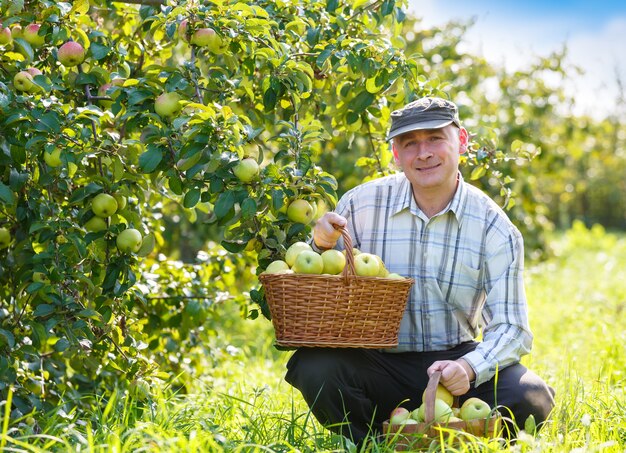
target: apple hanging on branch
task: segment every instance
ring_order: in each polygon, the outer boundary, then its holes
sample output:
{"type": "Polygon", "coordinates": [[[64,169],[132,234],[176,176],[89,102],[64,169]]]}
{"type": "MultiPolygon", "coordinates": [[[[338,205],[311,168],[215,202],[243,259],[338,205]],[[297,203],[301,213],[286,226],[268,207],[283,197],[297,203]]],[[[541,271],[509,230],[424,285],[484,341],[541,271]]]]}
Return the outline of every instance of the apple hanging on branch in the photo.
{"type": "Polygon", "coordinates": [[[73,41],[68,41],[59,48],[57,52],[57,58],[60,63],[67,67],[71,67],[76,66],[80,64],[84,61],[86,53],[84,47],[80,43],[73,41]]]}

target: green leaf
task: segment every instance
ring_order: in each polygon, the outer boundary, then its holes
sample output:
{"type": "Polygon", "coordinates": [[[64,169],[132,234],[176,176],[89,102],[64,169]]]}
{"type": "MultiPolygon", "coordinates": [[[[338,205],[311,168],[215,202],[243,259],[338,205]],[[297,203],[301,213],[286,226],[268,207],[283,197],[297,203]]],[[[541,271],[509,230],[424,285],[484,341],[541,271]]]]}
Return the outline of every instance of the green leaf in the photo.
{"type": "Polygon", "coordinates": [[[524,144],[525,143],[518,139],[517,139],[513,141],[511,145],[511,151],[514,153],[518,153],[521,149],[524,144]]]}
{"type": "Polygon", "coordinates": [[[10,348],[13,348],[15,344],[15,339],[12,333],[11,332],[4,329],[0,329],[0,336],[3,336],[5,339],[10,348]]]}
{"type": "Polygon", "coordinates": [[[55,112],[51,112],[41,116],[35,125],[35,129],[43,132],[54,133],[59,133],[61,129],[61,123],[59,120],[58,116],[55,112]]]}
{"type": "Polygon", "coordinates": [[[136,90],[131,93],[128,98],[128,104],[130,105],[134,105],[139,104],[150,98],[154,97],[154,95],[151,91],[143,90],[136,90]]]}
{"type": "Polygon", "coordinates": [[[270,85],[264,93],[263,98],[263,104],[266,111],[270,111],[273,110],[276,105],[278,97],[278,94],[270,85]]]}
{"type": "Polygon", "coordinates": [[[472,180],[476,180],[480,178],[486,174],[486,168],[483,166],[478,166],[473,169],[471,173],[470,179],[472,180]]]}
{"type": "Polygon", "coordinates": [[[0,199],[3,203],[8,205],[11,206],[15,204],[15,196],[12,190],[7,186],[1,182],[0,183],[0,199]]]}
{"type": "Polygon", "coordinates": [[[148,256],[154,249],[156,241],[155,237],[153,233],[150,233],[143,237],[141,246],[139,250],[136,254],[137,256],[144,257],[148,256]]]}
{"type": "Polygon", "coordinates": [[[256,201],[252,198],[246,198],[241,204],[241,214],[243,218],[251,218],[256,216],[257,209],[257,205],[256,201]]]}
{"type": "Polygon", "coordinates": [[[51,314],[55,311],[55,307],[53,305],[47,304],[41,304],[36,307],[36,308],[33,313],[33,316],[38,317],[43,317],[47,316],[51,314]]]}
{"type": "Polygon", "coordinates": [[[232,253],[237,253],[241,251],[245,248],[247,244],[245,243],[230,241],[222,240],[221,244],[226,250],[232,253]]]}
{"type": "MultiPolygon", "coordinates": [[[[72,8],[70,13],[74,13],[78,15],[86,15],[89,10],[90,5],[89,4],[89,0],[74,0],[72,8]]],[[[92,46],[93,48],[93,43],[92,46]]]]}
{"type": "Polygon", "coordinates": [[[325,48],[318,56],[316,60],[316,65],[321,68],[326,60],[327,60],[335,49],[335,47],[331,45],[325,48]]]}
{"type": "Polygon", "coordinates": [[[61,338],[55,343],[54,348],[57,352],[62,352],[66,350],[70,345],[70,342],[65,338],[61,338]]]}
{"type": "Polygon", "coordinates": [[[96,43],[92,43],[89,50],[92,56],[95,60],[100,60],[106,57],[109,53],[111,49],[109,47],[96,43]]]}
{"type": "Polygon", "coordinates": [[[83,188],[78,189],[72,193],[72,195],[70,198],[70,203],[76,203],[90,196],[95,193],[99,192],[103,190],[102,186],[92,182],[83,188]]]}
{"type": "Polygon", "coordinates": [[[220,194],[215,205],[215,209],[214,212],[217,218],[220,219],[226,216],[234,207],[235,199],[233,192],[229,191],[220,194]]]}
{"type": "Polygon", "coordinates": [[[140,155],[139,160],[139,165],[143,172],[148,173],[154,172],[160,163],[163,157],[163,153],[161,149],[157,147],[153,146],[149,146],[147,151],[140,155]]]}
{"type": "Polygon", "coordinates": [[[349,106],[351,110],[352,110],[356,113],[360,113],[373,103],[375,96],[367,91],[363,91],[357,95],[354,99],[349,102],[349,106]]]}
{"type": "Polygon", "coordinates": [[[200,198],[201,193],[200,189],[197,188],[193,188],[187,192],[184,197],[183,204],[184,208],[193,208],[198,202],[200,198]]]}

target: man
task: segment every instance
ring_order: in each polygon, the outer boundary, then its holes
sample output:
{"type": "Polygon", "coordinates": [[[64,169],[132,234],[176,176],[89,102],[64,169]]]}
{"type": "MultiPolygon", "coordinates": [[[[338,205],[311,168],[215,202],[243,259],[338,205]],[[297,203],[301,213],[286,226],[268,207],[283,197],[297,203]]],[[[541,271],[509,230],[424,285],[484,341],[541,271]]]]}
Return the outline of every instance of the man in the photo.
{"type": "Polygon", "coordinates": [[[360,442],[369,434],[380,432],[382,423],[396,406],[401,405],[410,410],[419,406],[430,374],[441,370],[441,383],[462,402],[471,397],[479,397],[493,406],[506,406],[511,412],[501,411],[522,426],[531,414],[538,424],[546,419],[554,404],[553,391],[536,375],[519,363],[520,357],[530,352],[532,337],[528,324],[526,299],[523,282],[523,241],[519,231],[493,201],[478,189],[464,181],[459,172],[459,156],[468,149],[468,132],[461,126],[456,105],[441,98],[422,98],[393,113],[389,135],[395,159],[402,172],[362,184],[346,193],[339,202],[335,211],[324,215],[313,228],[313,245],[320,250],[342,246],[337,227],[347,227],[357,249],[379,255],[390,271],[415,279],[400,327],[398,347],[386,350],[335,348],[301,348],[288,360],[286,380],[300,391],[317,419],[330,429],[360,442]],[[482,333],[482,342],[474,341],[482,333]]]}

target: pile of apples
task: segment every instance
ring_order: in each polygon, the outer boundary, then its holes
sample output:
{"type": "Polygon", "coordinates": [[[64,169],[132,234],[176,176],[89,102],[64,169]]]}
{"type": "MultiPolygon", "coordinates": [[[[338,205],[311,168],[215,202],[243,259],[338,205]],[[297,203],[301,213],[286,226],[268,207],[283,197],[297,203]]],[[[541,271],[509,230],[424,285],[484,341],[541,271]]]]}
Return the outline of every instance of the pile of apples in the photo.
{"type": "MultiPolygon", "coordinates": [[[[436,391],[436,395],[434,405],[434,422],[445,424],[456,422],[468,422],[472,420],[485,419],[490,417],[492,411],[488,403],[478,398],[474,397],[467,399],[460,408],[453,407],[454,397],[445,387],[439,384],[436,391]]],[[[424,392],[421,405],[417,409],[410,411],[403,407],[397,407],[390,413],[389,423],[393,425],[408,425],[421,423],[425,422],[426,405],[424,400],[426,391],[424,392]]]]}
{"type": "MultiPolygon", "coordinates": [[[[287,249],[283,260],[272,261],[265,270],[263,274],[306,274],[337,275],[342,273],[346,265],[346,252],[332,249],[318,253],[307,243],[299,241],[293,244],[287,249]]],[[[378,277],[392,279],[404,279],[404,277],[396,273],[390,273],[386,268],[381,258],[375,254],[365,253],[353,247],[354,264],[356,275],[370,277],[378,277]]]]}

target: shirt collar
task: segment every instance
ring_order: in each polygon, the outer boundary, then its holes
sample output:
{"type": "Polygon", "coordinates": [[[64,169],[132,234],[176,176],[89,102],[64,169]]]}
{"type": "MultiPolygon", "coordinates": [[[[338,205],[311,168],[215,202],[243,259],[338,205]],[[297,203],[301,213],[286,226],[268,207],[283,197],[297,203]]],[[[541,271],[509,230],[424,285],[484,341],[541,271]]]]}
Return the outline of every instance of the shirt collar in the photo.
{"type": "MultiPolygon", "coordinates": [[[[403,172],[398,186],[390,212],[391,217],[396,214],[405,209],[411,209],[411,207],[414,202],[411,184],[404,174],[403,172]]],[[[459,225],[461,224],[461,220],[465,209],[467,197],[467,191],[466,184],[460,172],[458,174],[458,184],[457,189],[452,199],[446,208],[441,212],[444,213],[450,211],[456,216],[459,225]]]]}

